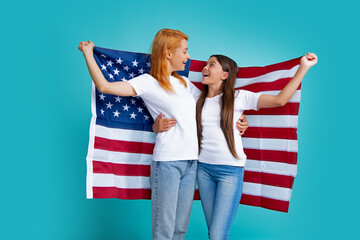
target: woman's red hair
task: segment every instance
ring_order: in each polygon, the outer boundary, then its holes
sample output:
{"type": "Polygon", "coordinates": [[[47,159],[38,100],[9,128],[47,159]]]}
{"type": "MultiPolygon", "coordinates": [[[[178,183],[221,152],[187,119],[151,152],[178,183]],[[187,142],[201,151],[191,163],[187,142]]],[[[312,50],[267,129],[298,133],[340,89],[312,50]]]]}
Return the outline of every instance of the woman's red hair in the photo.
{"type": "MultiPolygon", "coordinates": [[[[168,68],[167,60],[166,56],[167,50],[172,51],[179,47],[180,47],[180,43],[182,39],[188,40],[188,36],[180,31],[179,30],[165,29],[161,29],[154,38],[152,46],[150,75],[154,77],[159,83],[162,88],[169,93],[174,93],[174,90],[168,78],[169,71],[168,68]]],[[[182,78],[174,71],[171,75],[176,78],[179,79],[182,84],[187,87],[186,81],[182,78]]]]}

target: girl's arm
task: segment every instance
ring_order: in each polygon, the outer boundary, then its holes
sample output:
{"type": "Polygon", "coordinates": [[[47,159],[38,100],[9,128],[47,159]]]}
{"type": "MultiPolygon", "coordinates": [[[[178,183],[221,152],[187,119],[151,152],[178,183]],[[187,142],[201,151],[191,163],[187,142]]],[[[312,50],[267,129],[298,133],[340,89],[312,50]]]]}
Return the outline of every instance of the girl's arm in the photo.
{"type": "Polygon", "coordinates": [[[82,41],[77,48],[83,53],[89,72],[96,87],[100,92],[107,94],[111,94],[121,96],[137,96],[136,92],[130,84],[126,82],[108,82],[105,78],[97,64],[93,56],[94,43],[90,41],[86,42],[82,41]]]}
{"type": "MultiPolygon", "coordinates": [[[[169,130],[176,125],[176,120],[172,118],[161,118],[165,115],[162,113],[155,119],[153,126],[152,127],[154,133],[164,132],[169,130]]],[[[236,128],[239,132],[239,135],[243,135],[248,127],[250,125],[249,124],[246,118],[245,114],[243,114],[236,123],[236,128]]]]}
{"type": "Polygon", "coordinates": [[[283,106],[288,103],[288,102],[295,92],[299,86],[302,80],[306,73],[310,68],[316,64],[318,59],[316,55],[312,53],[307,53],[307,55],[303,56],[301,59],[299,68],[293,78],[283,89],[279,94],[275,96],[273,95],[269,95],[263,94],[259,97],[257,105],[258,108],[267,108],[278,107],[283,106]]]}

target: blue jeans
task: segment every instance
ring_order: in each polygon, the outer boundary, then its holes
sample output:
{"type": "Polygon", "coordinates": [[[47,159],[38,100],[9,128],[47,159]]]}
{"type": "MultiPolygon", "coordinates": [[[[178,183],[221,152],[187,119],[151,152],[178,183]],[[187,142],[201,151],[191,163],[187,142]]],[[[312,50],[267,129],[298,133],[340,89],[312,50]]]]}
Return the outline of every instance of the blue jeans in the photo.
{"type": "Polygon", "coordinates": [[[152,192],[151,201],[152,235],[153,239],[160,240],[183,240],[189,224],[190,215],[194,194],[196,181],[197,167],[197,160],[183,160],[179,161],[152,161],[151,166],[150,182],[152,192]]]}
{"type": "Polygon", "coordinates": [[[242,192],[244,169],[243,167],[230,166],[226,165],[215,165],[203,163],[199,163],[198,168],[198,177],[197,175],[200,196],[202,205],[204,212],[208,229],[209,239],[212,240],[225,240],[229,239],[229,232],[239,204],[242,192]]]}

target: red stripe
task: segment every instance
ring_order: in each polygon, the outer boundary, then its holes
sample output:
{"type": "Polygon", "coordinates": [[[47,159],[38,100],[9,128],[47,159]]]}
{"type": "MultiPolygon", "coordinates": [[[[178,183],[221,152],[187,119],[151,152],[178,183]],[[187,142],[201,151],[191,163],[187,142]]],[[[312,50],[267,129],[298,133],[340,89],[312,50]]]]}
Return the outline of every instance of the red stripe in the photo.
{"type": "Polygon", "coordinates": [[[273,210],[284,212],[288,212],[289,206],[289,201],[285,201],[268,198],[263,197],[259,196],[248,195],[246,194],[242,194],[241,200],[240,203],[243,204],[248,205],[261,207],[273,210]]]}
{"type": "MultiPolygon", "coordinates": [[[[243,78],[251,78],[260,76],[274,71],[291,69],[292,68],[300,63],[300,58],[295,58],[297,59],[294,59],[279,63],[266,66],[262,67],[239,67],[238,76],[236,77],[243,78]]],[[[190,69],[190,71],[199,72],[201,72],[207,61],[191,60],[190,69]]]]}
{"type": "MultiPolygon", "coordinates": [[[[93,198],[107,198],[130,199],[151,199],[151,189],[123,189],[112,187],[93,187],[93,198]]],[[[288,212],[289,202],[285,201],[267,198],[259,196],[248,195],[243,193],[240,202],[242,204],[253,206],[261,207],[273,210],[284,212],[288,212]]],[[[194,199],[198,201],[198,194],[195,194],[194,199]]]]}
{"type": "MultiPolygon", "coordinates": [[[[260,82],[251,84],[236,88],[237,89],[247,90],[253,92],[270,91],[282,90],[292,78],[283,78],[270,82],[260,82]]],[[[297,89],[297,90],[301,90],[301,83],[300,85],[297,89]]]]}
{"type": "Polygon", "coordinates": [[[192,60],[191,59],[190,67],[190,71],[198,72],[202,72],[203,67],[206,65],[206,61],[192,60]]]}
{"type": "Polygon", "coordinates": [[[114,174],[120,176],[140,176],[149,177],[150,175],[150,165],[145,165],[125,164],[121,164],[105,162],[93,161],[93,172],[95,173],[99,173],[114,174]]]}
{"type": "MultiPolygon", "coordinates": [[[[281,91],[287,84],[292,78],[281,78],[283,79],[279,79],[272,82],[263,82],[255,83],[247,85],[240,87],[235,88],[236,90],[243,89],[241,90],[246,90],[257,93],[257,92],[268,91],[281,91]]],[[[201,82],[191,82],[200,90],[202,90],[204,86],[201,82]]],[[[301,84],[300,84],[297,90],[301,90],[301,84]]],[[[241,80],[236,80],[239,81],[241,80]]]]}
{"type": "Polygon", "coordinates": [[[300,103],[287,103],[287,104],[281,107],[271,108],[267,108],[259,109],[258,111],[252,110],[250,110],[243,112],[247,115],[298,115],[300,103]]]}
{"type": "Polygon", "coordinates": [[[280,139],[297,140],[297,129],[295,128],[281,128],[261,127],[249,127],[245,132],[243,136],[241,137],[254,138],[267,138],[280,139]]]}
{"type": "Polygon", "coordinates": [[[201,91],[203,89],[204,85],[200,82],[191,82],[201,91]]]}
{"type": "Polygon", "coordinates": [[[200,195],[198,189],[196,189],[194,195],[194,200],[200,200],[200,195]]]}
{"type": "Polygon", "coordinates": [[[251,78],[260,76],[274,71],[291,69],[292,68],[297,65],[301,63],[300,62],[301,57],[294,59],[283,62],[270,65],[262,67],[241,67],[239,68],[238,77],[243,78],[251,78]]]}
{"type": "MultiPolygon", "coordinates": [[[[93,198],[108,198],[129,199],[151,199],[151,189],[125,189],[113,187],[93,187],[93,198]]],[[[194,200],[200,200],[199,193],[197,189],[194,194],[194,200]]]]}
{"type": "Polygon", "coordinates": [[[150,143],[138,142],[125,141],[108,139],[99,137],[95,137],[95,142],[94,147],[95,149],[99,149],[118,152],[137,153],[148,154],[152,154],[153,152],[154,144],[150,143]]]}
{"type": "Polygon", "coordinates": [[[275,174],[260,172],[249,171],[245,171],[244,178],[244,182],[248,182],[261,184],[286,188],[288,188],[292,189],[294,178],[293,176],[288,176],[275,174]]]}
{"type": "Polygon", "coordinates": [[[151,190],[149,189],[124,189],[113,187],[93,187],[93,198],[109,198],[130,199],[151,199],[151,190]]]}
{"type": "Polygon", "coordinates": [[[268,161],[284,163],[293,164],[297,164],[297,155],[299,155],[295,152],[288,152],[282,151],[268,150],[248,149],[244,149],[244,151],[247,156],[248,159],[263,161],[268,161]]]}

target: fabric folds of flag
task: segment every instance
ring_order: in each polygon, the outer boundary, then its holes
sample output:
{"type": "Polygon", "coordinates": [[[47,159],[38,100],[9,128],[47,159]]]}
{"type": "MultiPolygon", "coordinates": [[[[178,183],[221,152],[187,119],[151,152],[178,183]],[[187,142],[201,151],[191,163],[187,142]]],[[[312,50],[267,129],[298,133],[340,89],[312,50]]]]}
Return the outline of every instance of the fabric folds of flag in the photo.
{"type": "MultiPolygon", "coordinates": [[[[154,122],[140,97],[122,97],[100,93],[93,85],[92,98],[92,117],[90,127],[90,137],[87,158],[87,198],[150,199],[151,195],[149,180],[150,166],[155,139],[155,135],[151,127],[154,122]]],[[[289,103],[283,107],[245,112],[250,125],[243,137],[243,144],[247,159],[245,170],[243,192],[240,203],[288,213],[289,204],[294,180],[297,170],[297,123],[301,92],[299,87],[289,103]]],[[[239,68],[235,89],[242,89],[267,94],[277,94],[292,78],[299,67],[300,59],[295,59],[263,67],[251,67],[239,68]]],[[[134,77],[148,72],[151,66],[150,55],[105,49],[96,47],[94,51],[95,59],[105,77],[109,81],[126,81],[134,77]]],[[[189,78],[197,87],[202,88],[201,79],[201,71],[206,61],[190,60],[187,64],[184,72],[179,74],[189,78]]],[[[199,198],[198,192],[195,192],[195,199],[199,198]]]]}

